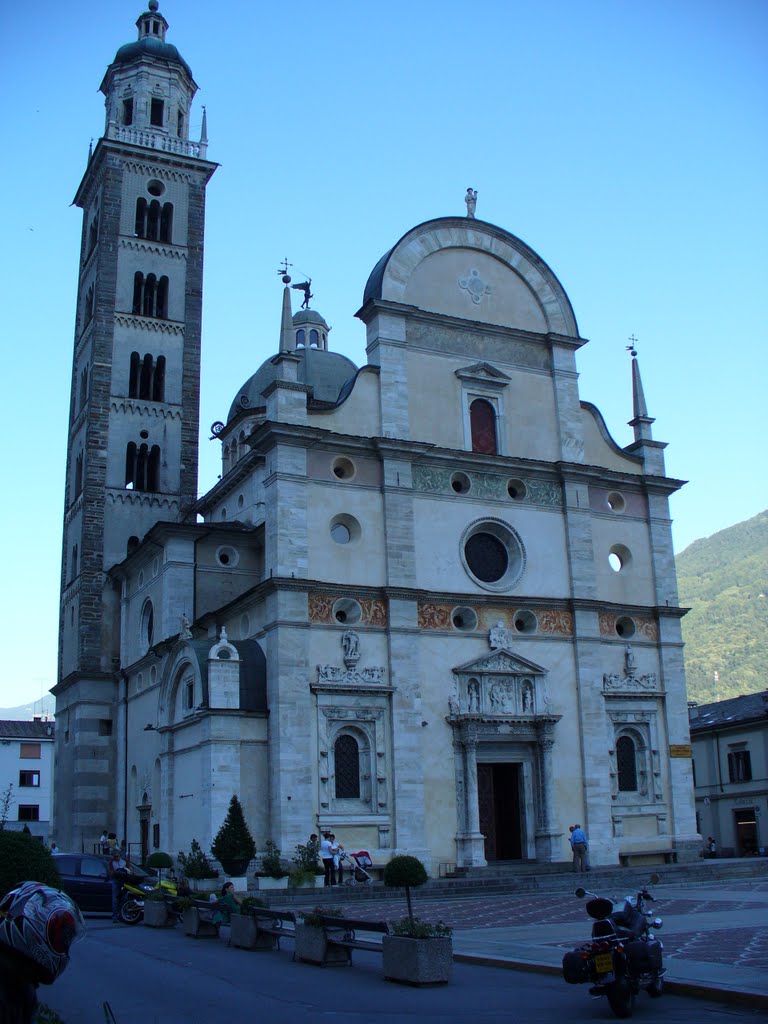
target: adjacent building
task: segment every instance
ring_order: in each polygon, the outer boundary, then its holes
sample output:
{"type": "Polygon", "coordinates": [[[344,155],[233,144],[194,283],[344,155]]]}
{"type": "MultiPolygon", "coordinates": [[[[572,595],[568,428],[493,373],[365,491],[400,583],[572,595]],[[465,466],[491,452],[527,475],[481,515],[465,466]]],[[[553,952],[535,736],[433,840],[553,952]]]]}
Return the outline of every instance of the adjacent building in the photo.
{"type": "Polygon", "coordinates": [[[701,835],[714,837],[719,854],[723,856],[739,856],[764,855],[768,846],[768,690],[704,705],[689,704],[690,725],[693,753],[697,823],[701,835]]]}
{"type": "Polygon", "coordinates": [[[221,445],[222,478],[195,503],[204,187],[215,167],[185,135],[194,83],[153,2],[138,21],[139,40],[120,49],[101,86],[107,98],[107,124],[76,197],[84,212],[79,321],[76,332],[62,587],[61,666],[56,692],[61,796],[67,798],[66,843],[92,842],[106,823],[132,842],[177,852],[196,838],[207,847],[237,792],[260,849],[269,838],[285,851],[326,827],[348,848],[367,848],[379,863],[397,851],[418,855],[434,874],[444,865],[470,868],[507,860],[567,861],[569,824],[579,820],[589,831],[593,863],[698,857],[680,621],[668,501],[682,483],[665,475],[662,441],[655,441],[634,350],[626,384],[634,441],[624,449],[614,442],[598,409],[579,395],[576,359],[584,340],[564,287],[541,257],[509,231],[468,214],[431,219],[408,230],[360,280],[367,344],[358,364],[329,348],[329,324],[308,300],[293,313],[291,278],[283,276],[281,333],[247,381],[233,383],[231,408],[211,429],[221,445]]]}
{"type": "Polygon", "coordinates": [[[0,812],[4,818],[4,828],[20,831],[27,827],[31,833],[47,843],[52,839],[51,824],[53,813],[55,727],[53,721],[36,718],[31,721],[0,720],[0,812]]]}

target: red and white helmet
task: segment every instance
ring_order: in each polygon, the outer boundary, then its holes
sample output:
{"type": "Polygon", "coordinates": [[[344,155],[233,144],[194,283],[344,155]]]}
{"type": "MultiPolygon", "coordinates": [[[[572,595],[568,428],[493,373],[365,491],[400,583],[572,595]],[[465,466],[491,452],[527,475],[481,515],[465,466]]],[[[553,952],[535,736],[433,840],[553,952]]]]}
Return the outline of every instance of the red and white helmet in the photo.
{"type": "Polygon", "coordinates": [[[69,961],[69,950],[72,944],[85,934],[85,925],[81,912],[69,897],[62,892],[37,882],[26,882],[0,899],[0,942],[35,965],[37,980],[44,984],[50,984],[63,972],[69,961]]]}

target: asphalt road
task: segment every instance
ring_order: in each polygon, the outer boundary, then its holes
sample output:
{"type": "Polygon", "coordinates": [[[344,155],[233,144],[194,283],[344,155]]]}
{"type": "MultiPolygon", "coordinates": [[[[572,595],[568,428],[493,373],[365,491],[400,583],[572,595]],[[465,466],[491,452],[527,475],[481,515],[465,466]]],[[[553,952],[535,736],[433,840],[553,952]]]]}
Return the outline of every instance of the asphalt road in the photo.
{"type": "MultiPolygon", "coordinates": [[[[269,1024],[336,1021],[340,1024],[444,1024],[508,1024],[520,1021],[582,1022],[614,1020],[605,999],[591,999],[584,986],[572,987],[554,977],[524,972],[455,963],[452,983],[437,988],[415,989],[383,981],[380,955],[356,951],[353,966],[321,968],[291,961],[293,942],[285,939],[281,951],[254,952],[228,947],[217,939],[194,940],[183,935],[180,928],[162,930],[114,925],[106,918],[89,918],[87,937],[73,949],[72,963],[53,987],[40,989],[40,1000],[57,1011],[67,1024],[105,1024],[103,1003],[109,1003],[118,1024],[227,1024],[262,1022],[269,1024]]],[[[759,1011],[672,996],[653,1002],[643,992],[636,1003],[634,1019],[640,1022],[711,1022],[715,1024],[763,1019],[759,1011]]]]}

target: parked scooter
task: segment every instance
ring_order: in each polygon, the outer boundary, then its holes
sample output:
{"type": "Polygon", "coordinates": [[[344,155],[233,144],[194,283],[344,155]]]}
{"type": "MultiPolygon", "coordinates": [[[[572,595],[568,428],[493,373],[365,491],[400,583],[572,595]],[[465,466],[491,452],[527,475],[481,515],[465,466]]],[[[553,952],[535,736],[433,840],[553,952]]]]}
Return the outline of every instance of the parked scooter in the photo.
{"type": "MultiPolygon", "coordinates": [[[[578,898],[589,897],[585,910],[594,920],[591,941],[564,955],[562,967],[564,979],[571,984],[591,982],[590,994],[597,996],[605,995],[615,1016],[621,1018],[631,1017],[636,994],[643,988],[654,999],[663,994],[665,969],[662,960],[663,945],[653,934],[662,927],[662,920],[645,910],[645,904],[654,900],[645,886],[636,894],[615,902],[580,888],[575,891],[578,898]]],[[[658,884],[659,874],[652,874],[647,884],[658,884]]]]}
{"type": "MultiPolygon", "coordinates": [[[[137,924],[143,917],[145,900],[149,894],[160,893],[168,897],[178,897],[178,888],[175,881],[167,880],[161,880],[154,884],[145,882],[134,885],[127,883],[123,883],[123,896],[119,910],[120,919],[127,924],[137,924]]],[[[169,912],[179,921],[181,914],[175,910],[173,901],[168,901],[169,912]]]]}

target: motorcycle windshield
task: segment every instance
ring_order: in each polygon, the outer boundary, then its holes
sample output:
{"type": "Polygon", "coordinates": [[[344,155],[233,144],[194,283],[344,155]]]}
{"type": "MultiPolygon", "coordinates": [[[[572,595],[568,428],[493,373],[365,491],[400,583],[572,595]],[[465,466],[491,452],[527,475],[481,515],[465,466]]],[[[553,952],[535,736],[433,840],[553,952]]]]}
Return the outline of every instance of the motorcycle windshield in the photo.
{"type": "Polygon", "coordinates": [[[588,900],[585,909],[589,916],[597,920],[602,920],[608,917],[612,913],[614,906],[611,900],[605,898],[598,897],[588,900]]]}

